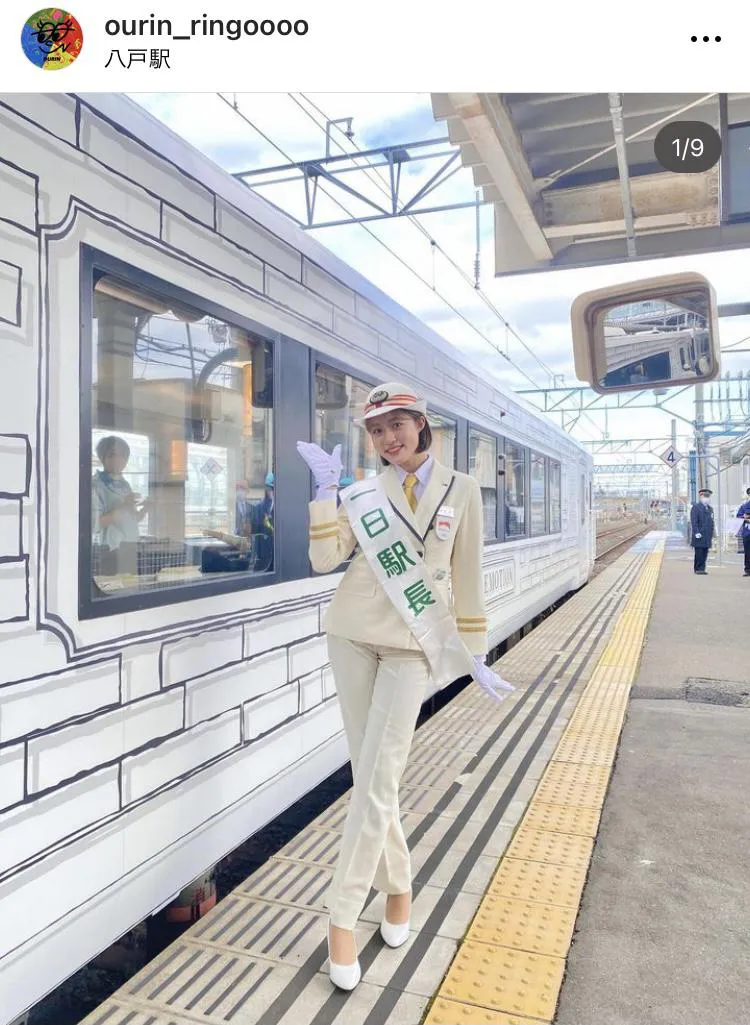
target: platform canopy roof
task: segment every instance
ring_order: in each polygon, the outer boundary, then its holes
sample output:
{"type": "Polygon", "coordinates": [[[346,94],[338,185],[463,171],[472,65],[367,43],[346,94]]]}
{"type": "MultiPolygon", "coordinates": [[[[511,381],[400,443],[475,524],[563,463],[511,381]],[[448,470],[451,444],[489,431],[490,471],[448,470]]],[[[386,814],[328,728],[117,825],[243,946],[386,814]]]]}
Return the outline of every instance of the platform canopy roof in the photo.
{"type": "Polygon", "coordinates": [[[431,95],[435,119],[446,122],[450,140],[459,146],[463,165],[472,168],[475,183],[494,207],[496,276],[559,268],[578,268],[623,261],[701,253],[750,246],[750,217],[730,214],[730,167],[737,160],[735,187],[750,177],[750,149],[735,129],[750,133],[750,94],[499,94],[445,93],[431,95]],[[654,140],[660,128],[672,120],[709,122],[721,134],[724,159],[710,171],[686,174],[665,171],[655,160],[654,140]]]}

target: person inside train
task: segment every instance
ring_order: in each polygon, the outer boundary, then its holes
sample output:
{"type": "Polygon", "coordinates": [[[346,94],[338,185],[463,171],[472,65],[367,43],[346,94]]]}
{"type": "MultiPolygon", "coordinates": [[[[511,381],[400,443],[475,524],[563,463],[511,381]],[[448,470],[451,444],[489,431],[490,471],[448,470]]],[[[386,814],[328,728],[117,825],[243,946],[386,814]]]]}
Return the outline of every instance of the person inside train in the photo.
{"type": "Polygon", "coordinates": [[[692,506],[690,515],[691,533],[691,544],[694,548],[694,572],[699,575],[708,575],[705,567],[714,532],[714,513],[710,503],[711,489],[699,489],[699,501],[692,506]]]}
{"type": "Polygon", "coordinates": [[[133,491],[123,474],[130,456],[130,448],[122,437],[111,435],[101,439],[96,446],[96,453],[103,468],[95,472],[92,483],[92,528],[103,544],[116,551],[123,542],[137,541],[139,537],[139,525],[147,513],[150,506],[149,500],[141,501],[141,495],[133,491]]]}
{"type": "Polygon", "coordinates": [[[342,470],[339,444],[330,455],[316,444],[299,441],[296,448],[313,473],[318,492],[310,507],[310,562],[317,573],[333,572],[359,547],[335,592],[325,622],[329,658],[340,703],[351,759],[354,783],[336,869],[325,901],[330,913],[328,933],[330,979],[339,989],[352,990],[362,975],[353,931],[373,886],[386,893],[385,915],[379,931],[388,946],[398,947],[408,940],[411,904],[411,868],[408,848],[399,816],[398,791],[429,678],[437,688],[459,678],[472,676],[487,695],[501,701],[512,688],[486,665],[488,642],[483,589],[483,510],[479,485],[473,477],[442,465],[430,454],[432,437],[424,400],[407,384],[390,381],[371,390],[358,424],[366,428],[381,462],[381,473],[347,486],[336,503],[342,470]]]}
{"type": "Polygon", "coordinates": [[[739,507],[736,514],[737,518],[742,520],[739,531],[739,537],[741,538],[744,550],[744,568],[743,577],[750,577],[750,486],[746,490],[746,499],[739,507]]]}
{"type": "MultiPolygon", "coordinates": [[[[251,502],[248,497],[248,482],[243,480],[237,481],[235,504],[235,534],[229,533],[222,530],[211,528],[204,528],[204,534],[222,541],[233,549],[250,557],[253,571],[266,572],[273,570],[274,558],[274,506],[275,480],[273,472],[268,472],[264,481],[265,490],[263,498],[255,502],[251,502]]],[[[220,558],[215,564],[220,568],[220,558]]]]}
{"type": "Polygon", "coordinates": [[[274,549],[274,504],[275,478],[273,472],[268,472],[264,481],[265,489],[264,497],[250,507],[248,521],[250,532],[255,538],[255,571],[269,571],[273,569],[274,549]]]}
{"type": "Polygon", "coordinates": [[[235,487],[235,534],[241,537],[249,537],[251,531],[250,526],[250,520],[252,504],[249,498],[249,486],[247,480],[237,480],[235,487]]]}

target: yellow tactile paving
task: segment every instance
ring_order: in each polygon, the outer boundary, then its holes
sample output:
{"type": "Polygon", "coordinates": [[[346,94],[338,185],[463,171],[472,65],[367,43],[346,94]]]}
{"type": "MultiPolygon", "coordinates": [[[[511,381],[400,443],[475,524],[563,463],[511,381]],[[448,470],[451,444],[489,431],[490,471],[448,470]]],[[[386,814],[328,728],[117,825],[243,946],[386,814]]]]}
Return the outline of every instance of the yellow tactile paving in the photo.
{"type": "Polygon", "coordinates": [[[565,964],[562,958],[536,954],[508,947],[481,943],[465,940],[458,952],[441,987],[441,995],[451,999],[513,1014],[518,1014],[550,1020],[554,1012],[565,964]]]}
{"type": "MultiPolygon", "coordinates": [[[[536,793],[537,799],[545,804],[560,806],[570,806],[578,808],[591,808],[599,810],[603,803],[606,790],[606,783],[598,786],[588,786],[578,783],[557,782],[554,778],[545,778],[540,783],[536,793]]],[[[556,765],[565,765],[571,763],[556,763],[556,765]]]]}
{"type": "MultiPolygon", "coordinates": [[[[610,700],[614,705],[627,699],[632,683],[631,678],[623,683],[608,682],[607,673],[623,673],[622,667],[602,667],[601,671],[597,666],[596,674],[591,680],[583,696],[579,702],[578,708],[584,708],[588,705],[599,703],[605,698],[608,704],[610,700]]],[[[628,677],[632,677],[635,671],[627,670],[628,677]]]]}
{"type": "Polygon", "coordinates": [[[564,957],[569,948],[577,913],[575,909],[491,895],[487,894],[467,935],[467,939],[479,942],[511,947],[533,953],[564,957]]]}
{"type": "Polygon", "coordinates": [[[553,755],[542,778],[542,782],[548,779],[558,784],[571,785],[579,785],[583,787],[597,786],[606,788],[610,774],[609,768],[598,766],[577,766],[571,763],[558,762],[553,755]]]}
{"type": "Polygon", "coordinates": [[[623,719],[617,719],[616,725],[589,729],[576,724],[560,738],[560,748],[555,751],[557,760],[573,760],[569,758],[563,758],[559,749],[581,748],[587,751],[598,750],[605,751],[612,751],[618,745],[623,719]]]}
{"type": "Polygon", "coordinates": [[[596,836],[600,815],[600,808],[594,807],[565,806],[545,803],[535,800],[529,808],[523,821],[535,829],[546,830],[559,833],[567,833],[585,836],[592,838],[596,836]]]}
{"type": "MultiPolygon", "coordinates": [[[[597,682],[601,685],[608,687],[614,687],[617,685],[630,685],[632,676],[632,670],[626,667],[610,666],[605,667],[600,664],[597,667],[597,682]]],[[[587,691],[591,688],[591,683],[587,691]]]]}
{"type": "Polygon", "coordinates": [[[612,725],[621,724],[625,717],[627,710],[627,700],[623,698],[611,698],[611,705],[606,708],[604,702],[608,699],[603,695],[594,700],[593,698],[585,705],[578,709],[575,718],[571,720],[570,727],[572,731],[580,732],[588,727],[590,722],[594,729],[601,724],[608,723],[612,725]],[[587,716],[591,717],[587,723],[587,716]]]}
{"type": "Polygon", "coordinates": [[[438,998],[433,1004],[425,1020],[425,1025],[544,1025],[542,1020],[506,1014],[502,1012],[442,998],[438,998]]]}
{"type": "Polygon", "coordinates": [[[613,742],[601,743],[585,739],[579,740],[572,738],[563,738],[555,752],[555,756],[557,760],[581,764],[606,766],[611,765],[614,760],[617,745],[613,742]]]}
{"type": "Polygon", "coordinates": [[[569,867],[584,867],[589,863],[593,842],[591,838],[571,834],[555,833],[530,827],[524,817],[507,849],[507,855],[516,859],[554,864],[569,867]]]}
{"type": "Polygon", "coordinates": [[[606,716],[596,713],[592,713],[592,721],[588,722],[582,717],[576,719],[570,723],[563,736],[568,741],[581,740],[594,741],[601,745],[616,743],[619,738],[621,726],[624,716],[606,716]]]}
{"type": "Polygon", "coordinates": [[[636,676],[663,555],[662,542],[647,559],[546,769],[425,1020],[425,1025],[447,1025],[460,1022],[505,1025],[550,1022],[554,1015],[568,951],[629,698],[630,688],[636,676]]]}
{"type": "Polygon", "coordinates": [[[499,869],[488,887],[487,896],[505,896],[510,898],[535,901],[540,903],[577,909],[585,882],[586,868],[570,867],[546,863],[534,862],[511,858],[506,855],[501,861],[499,869]]]}
{"type": "Polygon", "coordinates": [[[569,729],[595,729],[603,725],[614,725],[623,718],[627,708],[629,685],[627,689],[623,688],[615,692],[610,688],[602,688],[591,693],[587,698],[585,702],[581,702],[569,722],[569,729]]]}

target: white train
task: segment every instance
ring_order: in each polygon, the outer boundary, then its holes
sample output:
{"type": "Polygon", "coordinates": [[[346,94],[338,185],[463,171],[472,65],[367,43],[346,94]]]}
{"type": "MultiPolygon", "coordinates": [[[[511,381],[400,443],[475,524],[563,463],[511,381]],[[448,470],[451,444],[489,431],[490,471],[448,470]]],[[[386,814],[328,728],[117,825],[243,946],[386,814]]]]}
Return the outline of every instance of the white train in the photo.
{"type": "Polygon", "coordinates": [[[643,384],[645,388],[650,381],[669,381],[707,374],[711,367],[710,343],[708,329],[693,327],[647,330],[628,332],[621,327],[605,327],[607,354],[607,373],[602,382],[609,387],[643,384]]]}
{"type": "Polygon", "coordinates": [[[373,382],[395,378],[414,382],[428,398],[439,459],[476,474],[484,488],[487,535],[485,581],[493,647],[589,577],[596,546],[591,504],[592,460],[570,438],[472,366],[456,350],[240,184],[122,95],[12,95],[0,97],[0,644],[0,1024],[5,1025],[346,761],[346,748],[320,624],[339,575],[314,576],[307,560],[308,473],[293,442],[309,436],[329,447],[341,440],[348,476],[365,476],[377,468],[366,438],[349,417],[373,382]]]}

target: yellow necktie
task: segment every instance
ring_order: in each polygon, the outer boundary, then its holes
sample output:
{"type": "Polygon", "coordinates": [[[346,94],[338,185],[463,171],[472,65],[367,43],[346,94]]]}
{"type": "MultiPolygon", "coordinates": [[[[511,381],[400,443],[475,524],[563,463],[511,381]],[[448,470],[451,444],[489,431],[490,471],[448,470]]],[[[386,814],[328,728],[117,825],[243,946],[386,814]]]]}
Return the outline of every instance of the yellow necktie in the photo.
{"type": "Polygon", "coordinates": [[[414,474],[407,474],[407,475],[403,483],[403,489],[408,503],[413,513],[416,509],[418,500],[415,492],[415,488],[418,482],[418,477],[414,474]]]}

